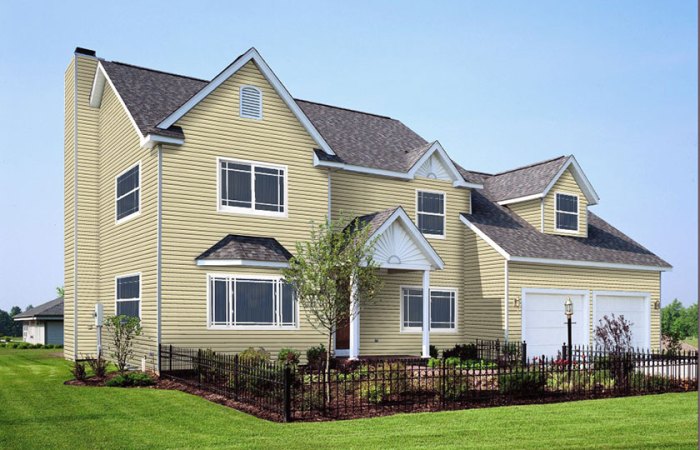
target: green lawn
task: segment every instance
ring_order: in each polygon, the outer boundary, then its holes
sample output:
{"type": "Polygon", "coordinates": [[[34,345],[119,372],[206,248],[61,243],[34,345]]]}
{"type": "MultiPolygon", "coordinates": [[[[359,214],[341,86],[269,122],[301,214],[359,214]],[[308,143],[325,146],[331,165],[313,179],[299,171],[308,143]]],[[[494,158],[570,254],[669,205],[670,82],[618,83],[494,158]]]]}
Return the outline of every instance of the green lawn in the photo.
{"type": "Polygon", "coordinates": [[[439,413],[405,414],[381,418],[321,423],[303,423],[283,424],[267,422],[181,392],[145,389],[95,388],[66,386],[61,383],[69,377],[67,362],[55,357],[53,350],[22,350],[0,349],[0,449],[28,448],[59,449],[97,448],[126,449],[241,447],[246,448],[416,448],[420,447],[443,448],[461,447],[500,448],[507,446],[518,448],[697,448],[697,394],[689,393],[541,405],[495,408],[439,413]]]}
{"type": "Polygon", "coordinates": [[[698,347],[698,337],[690,337],[685,339],[684,338],[684,342],[692,346],[697,349],[698,347]]]}

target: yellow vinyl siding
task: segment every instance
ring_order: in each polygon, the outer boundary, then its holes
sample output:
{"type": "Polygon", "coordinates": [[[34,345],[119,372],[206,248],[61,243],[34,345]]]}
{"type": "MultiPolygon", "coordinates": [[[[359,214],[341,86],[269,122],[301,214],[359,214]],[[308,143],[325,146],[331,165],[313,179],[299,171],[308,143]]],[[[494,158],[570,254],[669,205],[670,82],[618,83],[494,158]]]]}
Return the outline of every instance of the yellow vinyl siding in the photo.
{"type": "Polygon", "coordinates": [[[75,60],[71,60],[66,70],[64,82],[64,97],[65,101],[64,110],[64,353],[66,358],[74,360],[74,316],[73,312],[75,295],[74,286],[74,242],[75,236],[74,217],[73,213],[75,204],[74,185],[75,180],[74,159],[75,155],[74,142],[74,134],[75,119],[74,115],[75,101],[75,88],[74,84],[75,70],[75,60]]]}
{"type": "Polygon", "coordinates": [[[505,327],[504,293],[505,289],[505,258],[496,251],[475,233],[465,227],[464,264],[463,262],[465,294],[462,300],[465,311],[465,336],[469,341],[477,338],[486,339],[503,339],[505,327]]]}
{"type": "MultiPolygon", "coordinates": [[[[651,345],[653,349],[659,349],[660,319],[659,310],[654,309],[653,304],[660,299],[660,272],[596,268],[570,267],[517,263],[509,263],[509,298],[522,298],[522,288],[549,288],[587,290],[591,300],[593,291],[614,291],[645,292],[651,295],[650,307],[651,311],[651,345]]],[[[520,340],[522,331],[521,326],[522,308],[510,305],[510,338],[520,340]]],[[[594,335],[595,324],[591,312],[590,323],[590,336],[594,335]]]]}
{"type": "Polygon", "coordinates": [[[274,237],[291,252],[295,252],[295,242],[309,239],[311,221],[323,222],[327,213],[327,171],[313,168],[313,150],[317,145],[252,62],[226,81],[177,122],[185,130],[186,142],[181,147],[163,146],[162,224],[162,342],[166,344],[189,345],[237,352],[251,346],[263,346],[275,353],[282,347],[292,347],[302,350],[322,342],[324,338],[303,319],[299,330],[207,330],[207,273],[238,274],[280,274],[277,270],[236,267],[197,267],[194,259],[228,234],[274,237]],[[219,196],[217,186],[218,168],[217,157],[246,160],[287,166],[286,218],[217,212],[219,196]],[[252,85],[261,89],[263,94],[263,120],[239,118],[239,89],[240,85],[252,85]]]}
{"type": "Polygon", "coordinates": [[[142,336],[138,338],[134,348],[134,363],[138,363],[146,355],[149,366],[155,365],[155,355],[149,354],[156,348],[156,289],[157,201],[157,151],[140,148],[139,137],[126,112],[111,87],[107,84],[104,91],[100,111],[99,207],[100,279],[99,299],[104,303],[105,317],[116,314],[115,277],[140,272],[142,336]],[[116,176],[140,161],[140,209],[137,215],[116,223],[116,176]]]}
{"type": "Polygon", "coordinates": [[[544,233],[572,236],[587,237],[587,211],[588,203],[585,196],[576,181],[570,170],[571,169],[567,169],[555,184],[544,199],[544,233]],[[556,230],[556,193],[560,193],[574,195],[578,195],[578,205],[579,209],[578,222],[579,227],[577,232],[569,232],[556,230]]]}
{"type": "MultiPolygon", "coordinates": [[[[452,187],[452,182],[423,178],[407,181],[347,172],[333,172],[332,177],[332,213],[334,218],[343,217],[350,218],[402,205],[411,220],[416,221],[416,190],[445,192],[446,212],[445,238],[427,238],[430,243],[446,264],[444,270],[431,271],[430,282],[432,287],[457,289],[457,332],[431,332],[431,343],[441,348],[450,347],[462,341],[465,332],[464,319],[466,312],[462,298],[464,291],[463,257],[465,228],[458,217],[461,212],[469,212],[470,190],[452,187]]],[[[396,354],[409,355],[420,355],[421,345],[421,334],[400,332],[401,286],[422,286],[422,271],[390,271],[382,277],[385,284],[376,301],[362,312],[360,323],[360,355],[396,354]]]]}
{"type": "Polygon", "coordinates": [[[542,232],[542,200],[540,199],[531,200],[507,205],[506,206],[527,222],[538,230],[542,232]]]}

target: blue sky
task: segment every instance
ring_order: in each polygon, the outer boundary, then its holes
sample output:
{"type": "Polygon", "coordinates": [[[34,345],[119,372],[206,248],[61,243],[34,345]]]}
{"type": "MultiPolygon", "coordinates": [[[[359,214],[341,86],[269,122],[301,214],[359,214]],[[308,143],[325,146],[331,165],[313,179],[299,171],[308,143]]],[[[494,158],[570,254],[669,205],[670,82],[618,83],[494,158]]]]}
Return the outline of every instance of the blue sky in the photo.
{"type": "Polygon", "coordinates": [[[63,277],[63,73],[76,46],[93,48],[104,58],[210,79],[238,55],[255,45],[295,97],[388,115],[401,120],[428,140],[439,139],[451,156],[469,169],[493,172],[565,154],[575,154],[602,199],[592,210],[674,265],[674,271],[663,276],[663,303],[677,297],[689,304],[697,300],[698,215],[697,206],[697,63],[697,7],[694,1],[373,2],[131,2],[0,2],[0,131],[4,143],[0,151],[0,209],[3,213],[0,232],[0,308],[37,304],[52,298],[63,277]]]}

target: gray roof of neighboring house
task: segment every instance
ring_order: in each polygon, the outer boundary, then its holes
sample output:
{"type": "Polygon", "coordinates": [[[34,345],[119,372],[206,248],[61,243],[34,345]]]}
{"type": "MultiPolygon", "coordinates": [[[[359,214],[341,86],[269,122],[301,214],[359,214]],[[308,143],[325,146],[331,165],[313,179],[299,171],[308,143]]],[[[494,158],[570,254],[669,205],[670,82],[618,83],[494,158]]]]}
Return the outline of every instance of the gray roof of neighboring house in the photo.
{"type": "Polygon", "coordinates": [[[588,230],[588,238],[547,234],[541,232],[508,208],[497,204],[478,191],[472,191],[472,214],[461,214],[510,255],[521,257],[611,263],[671,268],[669,264],[621,232],[593,213],[589,211],[588,230]]]}
{"type": "Polygon", "coordinates": [[[14,316],[14,319],[46,318],[61,317],[62,319],[64,312],[64,301],[63,297],[58,297],[58,298],[32,308],[14,316]]]}
{"type": "Polygon", "coordinates": [[[229,234],[195,259],[200,260],[223,260],[234,259],[271,262],[287,262],[293,255],[274,238],[247,236],[229,234]]]}
{"type": "Polygon", "coordinates": [[[549,160],[536,163],[496,174],[487,178],[484,182],[484,188],[489,198],[496,202],[528,196],[542,193],[562,167],[567,160],[567,156],[561,156],[549,160]]]}

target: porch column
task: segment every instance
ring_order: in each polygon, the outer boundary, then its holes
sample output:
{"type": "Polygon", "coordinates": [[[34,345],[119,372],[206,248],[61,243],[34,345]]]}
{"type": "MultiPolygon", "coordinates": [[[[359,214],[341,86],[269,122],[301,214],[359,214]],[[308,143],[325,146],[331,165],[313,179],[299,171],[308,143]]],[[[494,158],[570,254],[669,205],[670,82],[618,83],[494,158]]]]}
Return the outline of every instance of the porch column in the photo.
{"type": "Polygon", "coordinates": [[[423,274],[423,281],[422,285],[423,293],[423,312],[422,335],[422,358],[430,358],[430,287],[430,270],[425,270],[423,274]]]}
{"type": "Polygon", "coordinates": [[[350,325],[349,330],[349,359],[354,360],[359,357],[360,343],[360,316],[358,296],[359,296],[357,281],[354,275],[351,279],[350,325]]]}

